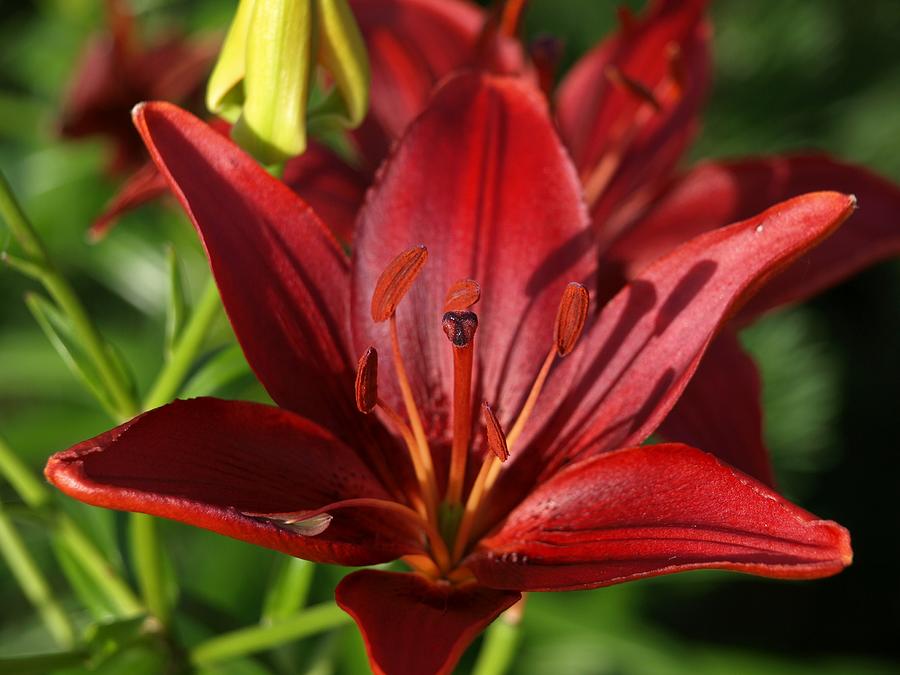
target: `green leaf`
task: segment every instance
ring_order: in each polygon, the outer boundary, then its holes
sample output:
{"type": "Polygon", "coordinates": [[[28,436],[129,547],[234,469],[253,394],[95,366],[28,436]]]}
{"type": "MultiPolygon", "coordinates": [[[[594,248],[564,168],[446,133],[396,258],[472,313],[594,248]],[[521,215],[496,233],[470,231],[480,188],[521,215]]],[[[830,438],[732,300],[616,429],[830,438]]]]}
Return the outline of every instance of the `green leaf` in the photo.
{"type": "Polygon", "coordinates": [[[74,330],[68,318],[51,302],[45,298],[34,293],[28,293],[25,297],[25,303],[52,345],[69,369],[109,414],[117,418],[117,412],[99,374],[85,351],[77,343],[74,330]]]}
{"type": "Polygon", "coordinates": [[[243,378],[252,377],[252,373],[239,346],[235,344],[222,349],[206,362],[186,384],[182,391],[182,395],[188,398],[215,394],[243,378]]]}
{"type": "Polygon", "coordinates": [[[167,250],[167,257],[169,272],[169,290],[166,308],[165,339],[165,352],[167,360],[171,359],[172,353],[183,328],[187,314],[187,305],[183,279],[178,259],[174,247],[169,246],[167,250]]]}
{"type": "Polygon", "coordinates": [[[81,565],[65,543],[58,539],[54,538],[52,545],[61,568],[69,584],[82,604],[94,619],[104,620],[116,615],[116,608],[106,593],[105,594],[81,565]]]}

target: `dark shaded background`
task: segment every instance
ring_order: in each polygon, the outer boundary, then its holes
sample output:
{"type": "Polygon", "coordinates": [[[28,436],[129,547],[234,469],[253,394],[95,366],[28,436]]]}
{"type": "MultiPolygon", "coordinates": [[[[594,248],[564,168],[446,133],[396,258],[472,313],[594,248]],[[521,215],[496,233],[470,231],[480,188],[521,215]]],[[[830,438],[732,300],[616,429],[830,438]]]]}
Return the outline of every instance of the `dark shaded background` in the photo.
{"type": "MultiPolygon", "coordinates": [[[[531,596],[516,673],[888,673],[900,670],[900,560],[897,497],[900,487],[900,442],[896,424],[900,410],[900,265],[895,260],[870,270],[808,304],[770,317],[743,336],[763,365],[768,437],[781,487],[790,499],[851,529],[856,556],[854,565],[835,579],[788,584],[723,573],[693,573],[590,592],[531,596]]],[[[107,335],[120,346],[145,386],[159,366],[165,282],[164,242],[174,241],[196,292],[206,272],[194,236],[179,212],[158,205],[128,217],[101,246],[86,245],[83,231],[115,186],[103,173],[105,149],[101,143],[62,144],[53,136],[53,116],[81,43],[100,22],[99,3],[73,0],[46,0],[0,5],[0,162],[52,250],[107,335]]],[[[826,150],[900,181],[900,3],[894,0],[724,0],[714,3],[716,77],[703,132],[690,159],[813,149],[826,150]]],[[[109,422],[68,373],[24,307],[21,295],[35,286],[0,267],[0,430],[37,470],[50,453],[108,428],[109,422]]],[[[268,571],[276,562],[276,554],[168,522],[163,529],[182,583],[179,628],[189,639],[255,622],[268,571]]],[[[547,32],[566,37],[566,65],[612,26],[614,3],[597,0],[535,0],[527,22],[529,34],[547,32]]],[[[50,648],[49,639],[0,562],[0,655],[50,648]]],[[[225,27],[232,3],[147,0],[135,2],[150,33],[177,24],[209,30],[225,27]]],[[[93,535],[120,563],[121,523],[113,514],[69,503],[67,507],[90,526],[93,535]]],[[[214,672],[289,672],[303,662],[308,645],[288,656],[266,656],[214,672]]],[[[55,569],[39,524],[24,516],[17,521],[47,570],[55,569]]],[[[358,639],[346,630],[339,672],[361,672],[358,639]]],[[[248,375],[221,394],[235,397],[264,396],[248,375]]],[[[315,597],[326,599],[341,570],[319,569],[315,597]]],[[[224,346],[233,340],[223,320],[213,341],[224,346]]],[[[15,508],[13,491],[0,484],[0,498],[15,508]]],[[[66,587],[57,572],[49,572],[63,595],[66,587]]],[[[9,245],[9,235],[0,228],[0,250],[9,245]]]]}

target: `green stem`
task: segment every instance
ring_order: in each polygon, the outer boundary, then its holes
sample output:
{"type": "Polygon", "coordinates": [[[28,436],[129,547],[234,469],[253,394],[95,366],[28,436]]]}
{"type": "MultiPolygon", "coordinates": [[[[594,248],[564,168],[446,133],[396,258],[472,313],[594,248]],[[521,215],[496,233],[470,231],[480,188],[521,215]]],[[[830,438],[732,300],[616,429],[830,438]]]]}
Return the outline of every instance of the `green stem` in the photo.
{"type": "Polygon", "coordinates": [[[26,505],[36,510],[40,510],[46,507],[51,501],[50,493],[42,482],[36,477],[13,451],[4,438],[0,435],[0,473],[12,486],[26,505]]]}
{"type": "Polygon", "coordinates": [[[508,671],[515,657],[520,635],[518,621],[512,622],[502,616],[488,628],[475,665],[471,675],[502,675],[508,671]]]}
{"type": "Polygon", "coordinates": [[[62,607],[57,603],[49,586],[18,532],[0,505],[0,551],[25,595],[38,611],[48,630],[59,645],[63,647],[71,647],[75,641],[75,631],[62,607]]]}
{"type": "Polygon", "coordinates": [[[306,603],[315,570],[316,565],[308,561],[288,556],[279,556],[279,567],[269,587],[264,601],[260,621],[261,625],[270,625],[294,616],[306,603]]]}
{"type": "Polygon", "coordinates": [[[4,176],[0,172],[0,215],[8,224],[12,233],[32,259],[29,264],[32,270],[41,269],[39,277],[47,291],[69,318],[73,328],[85,350],[96,366],[98,373],[109,393],[121,418],[126,419],[132,417],[137,411],[137,405],[115,365],[104,340],[66,279],[55,269],[42,241],[25,214],[4,176]]]}
{"type": "Polygon", "coordinates": [[[154,517],[140,513],[131,513],[129,531],[134,559],[135,572],[141,592],[150,613],[157,618],[162,625],[167,626],[169,622],[171,609],[165,586],[165,560],[157,529],[158,523],[154,517]]]}
{"type": "Polygon", "coordinates": [[[45,246],[22,209],[12,190],[5,176],[0,171],[0,215],[7,223],[13,235],[19,242],[29,256],[40,263],[47,263],[49,259],[45,246]]]}
{"type": "Polygon", "coordinates": [[[112,566],[70,517],[65,514],[58,515],[55,534],[61,543],[78,562],[82,569],[104,593],[116,610],[119,617],[135,616],[146,610],[128,586],[117,574],[112,566]]]}
{"type": "Polygon", "coordinates": [[[21,675],[42,675],[46,673],[83,664],[88,659],[89,655],[85,650],[73,650],[73,651],[15,657],[0,657],[0,674],[21,675]]]}
{"type": "Polygon", "coordinates": [[[171,401],[178,393],[204,342],[212,322],[216,318],[221,305],[217,288],[213,279],[210,278],[189,320],[175,346],[171,358],[160,373],[145,400],[144,405],[145,410],[153,409],[171,401]]]}
{"type": "Polygon", "coordinates": [[[107,389],[122,420],[131,418],[138,412],[137,404],[114,364],[104,340],[95,326],[78,298],[65,278],[53,269],[48,269],[43,281],[44,286],[60,308],[70,319],[72,327],[89,356],[96,366],[99,375],[107,389]]]}
{"type": "MultiPolygon", "coordinates": [[[[129,616],[142,612],[143,608],[140,602],[102,554],[71,518],[66,513],[59,513],[55,516],[53,534],[77,561],[85,572],[104,593],[121,616],[129,616]]],[[[0,438],[0,471],[13,487],[26,505],[39,512],[47,510],[52,501],[50,492],[27,468],[1,436],[0,438]]]]}
{"type": "Polygon", "coordinates": [[[336,605],[331,603],[324,603],[310,608],[292,618],[267,626],[259,626],[243,628],[208,640],[195,647],[190,654],[191,662],[198,667],[269,649],[284,643],[336,628],[349,623],[352,619],[336,605]]]}

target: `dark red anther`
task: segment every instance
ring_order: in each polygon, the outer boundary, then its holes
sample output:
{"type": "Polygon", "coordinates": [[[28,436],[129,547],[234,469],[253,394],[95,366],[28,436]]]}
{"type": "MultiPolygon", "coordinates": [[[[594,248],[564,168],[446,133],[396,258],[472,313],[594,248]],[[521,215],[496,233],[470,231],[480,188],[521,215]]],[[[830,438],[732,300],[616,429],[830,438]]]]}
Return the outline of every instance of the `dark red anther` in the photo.
{"type": "Polygon", "coordinates": [[[442,327],[445,333],[454,346],[460,348],[468,346],[472,341],[478,326],[478,319],[476,313],[469,311],[449,311],[444,314],[442,322],[442,327]]]}
{"type": "Polygon", "coordinates": [[[482,402],[482,408],[483,418],[485,425],[485,432],[488,449],[503,463],[509,458],[509,452],[506,437],[496,417],[487,402],[482,402]]]}
{"type": "Polygon", "coordinates": [[[377,377],[378,360],[377,353],[374,347],[369,347],[359,360],[355,383],[355,393],[357,408],[364,413],[370,413],[376,405],[378,400],[377,377]]]}

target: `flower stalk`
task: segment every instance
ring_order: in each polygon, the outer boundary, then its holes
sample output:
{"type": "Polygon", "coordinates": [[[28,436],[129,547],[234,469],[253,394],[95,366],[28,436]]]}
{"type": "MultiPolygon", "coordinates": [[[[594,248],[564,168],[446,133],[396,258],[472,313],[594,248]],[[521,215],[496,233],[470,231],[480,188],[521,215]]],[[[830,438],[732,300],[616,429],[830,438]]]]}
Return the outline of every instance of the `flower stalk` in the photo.
{"type": "Polygon", "coordinates": [[[75,641],[75,631],[64,610],[56,601],[53,592],[13,523],[0,504],[0,552],[25,595],[39,613],[45,625],[57,644],[63,647],[71,647],[75,641]]]}
{"type": "Polygon", "coordinates": [[[190,653],[191,663],[196,667],[202,667],[265,650],[293,640],[297,640],[351,623],[352,619],[334,603],[323,603],[314,606],[288,619],[266,626],[258,626],[244,628],[212,638],[196,646],[190,653]]]}

